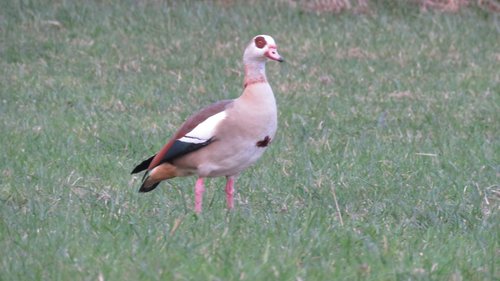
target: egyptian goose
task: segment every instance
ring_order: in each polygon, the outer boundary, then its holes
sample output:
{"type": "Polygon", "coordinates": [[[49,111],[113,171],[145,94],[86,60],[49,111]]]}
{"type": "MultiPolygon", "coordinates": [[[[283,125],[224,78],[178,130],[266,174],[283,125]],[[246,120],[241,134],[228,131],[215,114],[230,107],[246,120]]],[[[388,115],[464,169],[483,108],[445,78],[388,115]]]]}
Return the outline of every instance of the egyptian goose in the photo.
{"type": "Polygon", "coordinates": [[[187,119],[180,128],[161,150],[156,154],[135,167],[132,174],[146,170],[139,192],[148,192],[156,188],[161,181],[172,178],[193,175],[198,176],[195,186],[195,213],[201,213],[203,194],[205,190],[203,178],[225,176],[226,180],[225,192],[228,210],[233,208],[233,196],[235,179],[241,172],[254,163],[260,158],[275,135],[277,128],[277,110],[274,94],[266,79],[265,66],[268,59],[282,62],[283,58],[279,55],[274,39],[267,35],[257,35],[245,49],[243,57],[245,75],[244,80],[244,89],[241,96],[233,100],[222,100],[202,109],[187,119]]]}

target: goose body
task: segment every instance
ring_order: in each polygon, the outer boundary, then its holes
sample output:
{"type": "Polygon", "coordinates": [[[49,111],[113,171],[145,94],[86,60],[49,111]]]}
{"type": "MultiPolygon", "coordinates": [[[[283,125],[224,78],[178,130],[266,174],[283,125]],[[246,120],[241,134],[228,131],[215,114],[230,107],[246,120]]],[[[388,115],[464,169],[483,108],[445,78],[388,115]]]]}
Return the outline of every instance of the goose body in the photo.
{"type": "Polygon", "coordinates": [[[237,176],[260,158],[276,134],[277,126],[277,109],[274,94],[267,80],[265,72],[265,65],[268,60],[283,61],[282,57],[278,54],[276,45],[273,38],[267,35],[259,35],[254,37],[245,50],[243,60],[245,68],[244,89],[240,97],[232,100],[223,100],[206,107],[189,117],[174,135],[158,153],[136,166],[132,173],[136,173],[146,170],[139,192],[147,192],[156,188],[161,181],[175,177],[195,175],[199,177],[195,185],[195,212],[200,213],[202,209],[202,198],[204,190],[204,178],[225,176],[227,180],[225,188],[228,208],[233,208],[234,183],[237,176]]]}

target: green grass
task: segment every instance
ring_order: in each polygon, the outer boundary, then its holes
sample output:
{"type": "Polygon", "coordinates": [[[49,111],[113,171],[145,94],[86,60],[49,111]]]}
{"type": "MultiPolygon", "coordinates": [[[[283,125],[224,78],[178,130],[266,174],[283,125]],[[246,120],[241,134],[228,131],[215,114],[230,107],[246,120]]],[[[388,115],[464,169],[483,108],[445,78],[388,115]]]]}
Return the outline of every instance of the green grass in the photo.
{"type": "Polygon", "coordinates": [[[216,2],[104,1],[1,1],[0,18],[0,280],[457,280],[500,280],[500,136],[500,42],[498,18],[480,11],[464,10],[457,14],[421,13],[415,8],[377,6],[374,15],[314,15],[289,6],[286,1],[228,5],[225,9],[216,2]],[[135,164],[160,148],[189,113],[216,100],[237,97],[242,89],[242,50],[253,35],[264,33],[274,36],[287,64],[268,63],[268,76],[278,100],[280,126],[276,140],[258,164],[238,178],[235,211],[226,212],[222,178],[208,181],[204,213],[198,217],[192,213],[194,178],[173,179],[148,195],[136,193],[141,179],[128,175],[135,164]]]}

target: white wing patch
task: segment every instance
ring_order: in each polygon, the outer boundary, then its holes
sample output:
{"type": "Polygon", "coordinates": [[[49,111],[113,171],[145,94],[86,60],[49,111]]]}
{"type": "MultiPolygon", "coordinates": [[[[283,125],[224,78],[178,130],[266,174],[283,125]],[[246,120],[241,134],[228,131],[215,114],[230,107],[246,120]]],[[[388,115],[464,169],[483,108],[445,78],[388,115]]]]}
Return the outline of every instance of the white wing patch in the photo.
{"type": "Polygon", "coordinates": [[[215,130],[217,126],[220,122],[226,118],[227,114],[224,110],[208,118],[204,121],[197,125],[194,129],[178,140],[183,142],[192,143],[196,144],[206,142],[214,136],[215,130]]]}

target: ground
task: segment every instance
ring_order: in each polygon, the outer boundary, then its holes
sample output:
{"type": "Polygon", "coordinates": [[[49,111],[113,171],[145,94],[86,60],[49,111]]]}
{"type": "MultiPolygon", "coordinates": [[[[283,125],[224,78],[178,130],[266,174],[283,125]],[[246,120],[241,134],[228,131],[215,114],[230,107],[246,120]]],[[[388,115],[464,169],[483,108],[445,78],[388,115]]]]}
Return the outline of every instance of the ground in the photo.
{"type": "Polygon", "coordinates": [[[368,13],[323,13],[307,10],[288,1],[253,1],[249,3],[226,1],[8,1],[0,11],[0,249],[0,280],[456,280],[500,280],[500,186],[500,58],[498,17],[480,9],[466,8],[452,14],[382,1],[368,13]],[[147,195],[138,193],[141,176],[130,176],[132,168],[161,147],[188,115],[201,107],[218,100],[237,97],[242,91],[242,52],[252,36],[264,33],[274,37],[286,64],[269,63],[267,73],[279,106],[279,131],[262,159],[237,180],[235,210],[228,212],[225,207],[224,178],[208,181],[203,215],[194,215],[194,178],[173,179],[147,195]]]}

